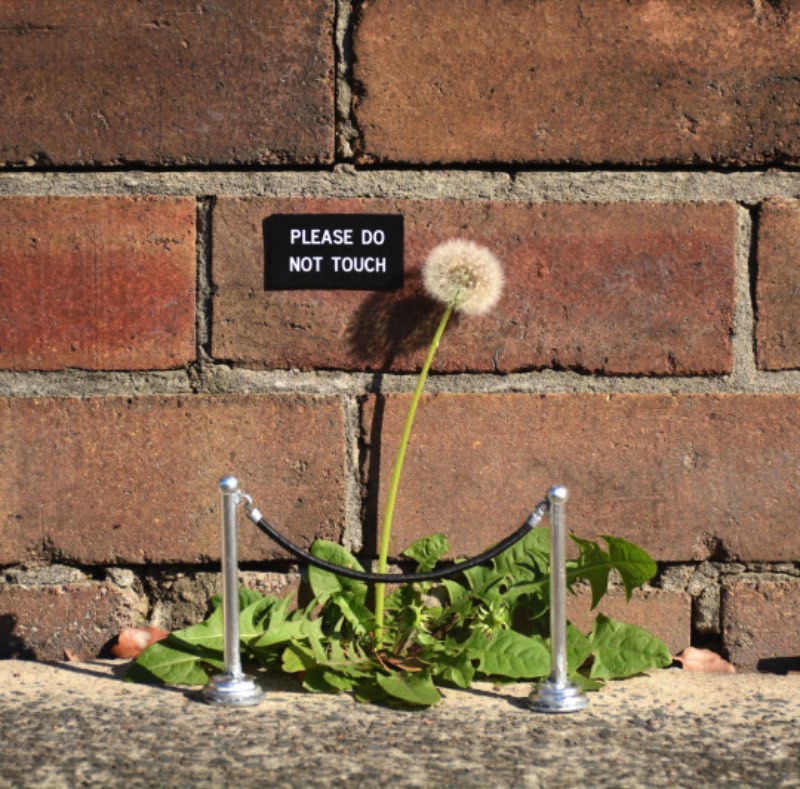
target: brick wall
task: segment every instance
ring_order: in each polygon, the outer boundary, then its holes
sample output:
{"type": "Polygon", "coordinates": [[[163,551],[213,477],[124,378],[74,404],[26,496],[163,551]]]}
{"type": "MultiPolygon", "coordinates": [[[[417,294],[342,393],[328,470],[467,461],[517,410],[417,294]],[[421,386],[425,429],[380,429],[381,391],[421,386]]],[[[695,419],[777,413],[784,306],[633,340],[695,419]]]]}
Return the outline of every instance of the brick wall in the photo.
{"type": "MultiPolygon", "coordinates": [[[[432,245],[457,235],[491,247],[504,263],[508,284],[495,312],[450,327],[419,413],[400,494],[394,549],[430,531],[446,531],[456,553],[473,553],[514,528],[552,483],[570,486],[569,526],[582,536],[613,533],[642,543],[661,564],[658,579],[627,608],[612,594],[607,611],[654,628],[676,652],[691,644],[718,647],[742,668],[789,665],[800,653],[796,611],[800,602],[800,72],[800,10],[793,1],[634,2],[314,0],[86,4],[64,0],[0,7],[0,422],[0,654],[59,659],[66,648],[91,657],[123,626],[146,621],[169,627],[197,619],[219,579],[219,476],[234,472],[270,519],[304,546],[320,535],[374,557],[377,524],[393,453],[434,314],[420,287],[419,268],[432,245]],[[398,292],[264,291],[263,220],[272,213],[402,213],[405,218],[406,286],[398,292]]],[[[281,590],[296,584],[296,568],[279,549],[244,526],[240,554],[249,584],[281,590]]],[[[575,620],[586,620],[586,599],[572,601],[575,620]]]]}

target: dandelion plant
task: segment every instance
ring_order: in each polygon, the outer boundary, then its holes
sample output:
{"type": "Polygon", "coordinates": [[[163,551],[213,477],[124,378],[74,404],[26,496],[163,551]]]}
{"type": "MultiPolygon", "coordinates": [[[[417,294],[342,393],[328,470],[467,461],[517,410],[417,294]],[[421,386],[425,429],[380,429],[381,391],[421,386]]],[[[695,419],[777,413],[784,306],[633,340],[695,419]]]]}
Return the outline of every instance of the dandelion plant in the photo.
{"type": "MultiPolygon", "coordinates": [[[[293,609],[293,592],[283,599],[240,589],[240,646],[244,659],[269,671],[295,675],[307,690],[330,693],[349,692],[359,701],[422,709],[440,701],[439,687],[469,688],[474,680],[515,681],[540,679],[551,674],[547,620],[550,558],[548,529],[536,528],[486,564],[466,569],[454,581],[406,583],[387,597],[382,586],[377,587],[374,614],[367,605],[368,585],[311,564],[302,583],[300,597],[306,605],[293,609]]],[[[380,540],[379,572],[385,573],[395,504],[405,455],[418,402],[440,340],[454,311],[468,316],[486,314],[500,299],[503,282],[501,266],[489,251],[467,240],[450,240],[432,250],[423,267],[423,283],[428,294],[444,308],[420,372],[399,445],[386,504],[380,540]]],[[[588,635],[569,625],[567,634],[569,680],[586,689],[596,689],[609,679],[626,677],[673,662],[665,644],[642,628],[617,622],[600,613],[588,635]]],[[[145,649],[126,675],[132,681],[201,684],[224,665],[223,614],[218,596],[208,620],[175,633],[145,649]]],[[[605,536],[606,546],[573,537],[579,557],[566,563],[567,587],[579,582],[590,584],[594,608],[606,592],[612,570],[621,578],[627,596],[654,576],[658,567],[644,550],[622,539],[605,536]]],[[[405,548],[402,555],[417,563],[417,572],[429,572],[450,551],[446,535],[429,535],[405,548]]],[[[362,571],[358,559],[336,543],[316,540],[310,554],[329,563],[362,571]]]]}
{"type": "MultiPolygon", "coordinates": [[[[444,310],[434,334],[418,377],[416,387],[410,404],[395,461],[381,530],[378,565],[378,572],[385,574],[395,505],[406,452],[418,404],[434,357],[445,329],[454,311],[471,317],[484,314],[495,306],[501,295],[504,278],[500,263],[488,249],[468,240],[454,239],[436,246],[430,253],[423,266],[423,286],[430,297],[444,305],[444,310]]],[[[375,591],[375,637],[378,644],[382,641],[385,615],[385,584],[377,584],[375,591]]]]}

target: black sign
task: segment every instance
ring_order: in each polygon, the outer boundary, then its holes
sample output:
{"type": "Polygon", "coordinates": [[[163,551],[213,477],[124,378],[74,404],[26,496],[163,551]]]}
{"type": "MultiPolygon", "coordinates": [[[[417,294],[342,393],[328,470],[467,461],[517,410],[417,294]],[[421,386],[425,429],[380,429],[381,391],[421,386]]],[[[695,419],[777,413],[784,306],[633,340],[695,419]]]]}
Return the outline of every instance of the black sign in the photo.
{"type": "Polygon", "coordinates": [[[270,290],[317,289],[380,290],[399,289],[403,284],[403,215],[373,214],[275,214],[264,220],[265,248],[265,287],[270,290]]]}

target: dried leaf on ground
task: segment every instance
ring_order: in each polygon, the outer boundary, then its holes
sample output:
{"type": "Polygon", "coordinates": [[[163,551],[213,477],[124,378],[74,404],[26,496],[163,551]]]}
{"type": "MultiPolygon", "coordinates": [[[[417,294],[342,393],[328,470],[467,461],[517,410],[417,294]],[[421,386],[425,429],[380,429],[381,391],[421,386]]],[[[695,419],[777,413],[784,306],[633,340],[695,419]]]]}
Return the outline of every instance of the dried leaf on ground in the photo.
{"type": "Polygon", "coordinates": [[[65,647],[64,652],[64,661],[69,662],[81,662],[81,657],[73,650],[65,647]]]}
{"type": "Polygon", "coordinates": [[[167,638],[169,632],[157,627],[143,627],[141,628],[129,628],[120,633],[115,644],[111,647],[111,653],[114,657],[129,659],[136,658],[150,645],[167,638]]]}
{"type": "Polygon", "coordinates": [[[719,655],[707,649],[688,647],[683,652],[676,656],[674,656],[674,660],[679,663],[684,670],[701,672],[706,673],[736,673],[735,667],[719,655]]]}

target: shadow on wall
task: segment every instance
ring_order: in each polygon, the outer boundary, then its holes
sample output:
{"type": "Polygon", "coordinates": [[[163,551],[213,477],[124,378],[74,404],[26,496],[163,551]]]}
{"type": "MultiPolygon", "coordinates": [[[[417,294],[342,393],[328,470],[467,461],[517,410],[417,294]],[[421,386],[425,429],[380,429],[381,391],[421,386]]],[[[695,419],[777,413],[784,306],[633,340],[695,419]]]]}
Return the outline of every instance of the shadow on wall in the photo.
{"type": "MultiPolygon", "coordinates": [[[[423,293],[420,273],[413,272],[406,275],[405,294],[399,298],[385,293],[372,293],[354,314],[348,329],[348,340],[352,354],[361,361],[366,369],[389,372],[398,358],[406,369],[409,364],[408,356],[428,348],[442,314],[442,307],[423,293]]],[[[363,552],[368,555],[377,555],[378,534],[377,481],[380,477],[384,399],[378,396],[374,404],[369,440],[370,447],[367,476],[370,481],[363,520],[363,552]]],[[[422,356],[416,366],[422,366],[422,356]]]]}
{"type": "Polygon", "coordinates": [[[767,658],[759,660],[757,664],[757,670],[760,672],[785,675],[791,673],[800,673],[800,656],[782,657],[767,658]]]}
{"type": "Polygon", "coordinates": [[[397,358],[428,347],[442,313],[442,307],[422,292],[419,272],[406,275],[405,295],[399,298],[380,292],[371,294],[354,314],[348,330],[348,341],[352,353],[370,369],[389,370],[397,358]]]}
{"type": "Polygon", "coordinates": [[[17,617],[11,614],[0,614],[0,659],[28,659],[32,660],[36,658],[34,651],[26,645],[23,640],[14,635],[14,631],[17,623],[17,617]]]}

